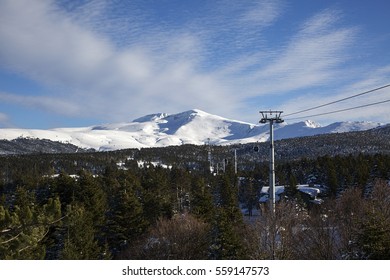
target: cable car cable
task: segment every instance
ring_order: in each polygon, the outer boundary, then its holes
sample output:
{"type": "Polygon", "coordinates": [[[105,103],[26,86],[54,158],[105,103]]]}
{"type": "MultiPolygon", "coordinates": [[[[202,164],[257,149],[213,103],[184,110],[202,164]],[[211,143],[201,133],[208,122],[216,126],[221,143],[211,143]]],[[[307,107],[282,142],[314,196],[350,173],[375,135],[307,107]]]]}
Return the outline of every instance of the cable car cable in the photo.
{"type": "Polygon", "coordinates": [[[385,88],[390,87],[390,83],[386,85],[382,86],[357,94],[344,98],[334,101],[321,105],[306,109],[295,112],[288,114],[284,115],[284,117],[285,117],[301,113],[324,107],[330,105],[343,101],[354,98],[360,96],[377,91],[385,88]]]}
{"type": "Polygon", "coordinates": [[[285,119],[286,120],[290,120],[307,118],[319,116],[331,114],[347,111],[361,108],[365,107],[372,106],[385,103],[390,102],[390,98],[389,100],[386,100],[378,102],[362,105],[354,107],[337,110],[329,112],[316,114],[301,117],[297,117],[285,119]]]}

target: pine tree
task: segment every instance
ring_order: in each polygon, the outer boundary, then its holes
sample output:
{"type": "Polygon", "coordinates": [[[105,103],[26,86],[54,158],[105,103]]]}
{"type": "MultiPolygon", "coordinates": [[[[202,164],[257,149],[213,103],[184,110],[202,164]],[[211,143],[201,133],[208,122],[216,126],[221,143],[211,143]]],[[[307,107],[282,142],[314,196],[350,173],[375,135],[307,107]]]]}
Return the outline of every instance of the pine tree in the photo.
{"type": "Polygon", "coordinates": [[[75,179],[64,173],[61,173],[58,177],[58,178],[53,179],[52,185],[53,193],[53,194],[58,195],[62,204],[64,209],[61,210],[65,210],[64,206],[69,204],[73,201],[75,200],[75,195],[77,195],[77,183],[75,179]]]}
{"type": "Polygon", "coordinates": [[[21,187],[17,188],[15,204],[12,210],[8,209],[4,206],[0,206],[0,259],[41,259],[45,258],[46,248],[44,241],[50,230],[54,226],[61,220],[61,205],[58,198],[53,199],[49,199],[48,203],[42,206],[34,203],[34,197],[21,187]]]}
{"type": "Polygon", "coordinates": [[[106,213],[108,209],[107,194],[104,192],[102,184],[99,179],[95,178],[88,172],[83,171],[79,173],[79,178],[77,184],[77,192],[75,195],[76,200],[84,205],[86,211],[92,215],[92,219],[96,227],[100,227],[104,226],[106,213]]]}
{"type": "Polygon", "coordinates": [[[98,243],[95,237],[96,233],[92,217],[83,206],[75,204],[76,205],[69,205],[67,210],[68,212],[65,226],[64,247],[60,256],[61,259],[74,260],[88,260],[101,259],[103,254],[105,251],[98,243]]]}
{"type": "Polygon", "coordinates": [[[144,217],[143,209],[140,200],[136,197],[134,191],[125,189],[115,194],[113,200],[114,202],[108,214],[108,220],[106,226],[106,239],[112,251],[115,255],[131,244],[138,237],[144,232],[148,224],[144,217]]]}
{"type": "Polygon", "coordinates": [[[298,183],[296,177],[293,175],[295,174],[290,174],[289,177],[289,182],[287,186],[285,188],[285,194],[288,198],[292,199],[295,198],[299,191],[297,187],[298,183]]]}
{"type": "Polygon", "coordinates": [[[191,213],[196,216],[210,222],[213,218],[215,209],[214,205],[213,198],[211,191],[211,186],[205,182],[204,178],[195,178],[192,183],[191,190],[191,213]]]}
{"type": "Polygon", "coordinates": [[[337,195],[337,191],[339,186],[338,181],[337,175],[336,168],[334,164],[331,159],[327,159],[327,164],[326,168],[327,172],[327,179],[326,184],[329,190],[330,194],[330,195],[335,196],[337,195]]]}
{"type": "Polygon", "coordinates": [[[153,224],[160,217],[165,217],[169,218],[173,216],[173,207],[177,201],[174,193],[170,191],[169,183],[169,179],[167,171],[160,167],[154,167],[150,166],[149,168],[144,168],[142,171],[141,184],[142,188],[141,201],[143,205],[145,217],[150,224],[153,224]]]}
{"type": "Polygon", "coordinates": [[[230,213],[223,208],[218,208],[216,211],[215,219],[213,223],[212,232],[212,242],[210,248],[210,254],[209,258],[214,259],[226,260],[233,259],[241,259],[245,257],[244,248],[242,240],[239,234],[239,224],[234,224],[230,218],[230,213]]]}
{"type": "Polygon", "coordinates": [[[359,249],[361,258],[372,259],[390,259],[390,191],[389,193],[390,187],[386,181],[377,181],[374,186],[371,196],[366,202],[364,209],[365,213],[364,217],[361,219],[356,232],[356,245],[359,249]]]}
{"type": "Polygon", "coordinates": [[[227,173],[226,175],[221,176],[220,180],[218,184],[220,201],[219,199],[220,206],[224,209],[229,219],[234,223],[242,221],[242,215],[239,206],[238,196],[238,192],[231,179],[227,173]]]}
{"type": "Polygon", "coordinates": [[[238,192],[233,184],[231,178],[233,173],[228,173],[221,176],[217,182],[218,186],[217,189],[217,206],[212,224],[213,225],[212,232],[212,245],[210,248],[210,258],[215,259],[240,259],[244,257],[243,243],[238,230],[243,226],[243,220],[238,201],[238,192]]]}

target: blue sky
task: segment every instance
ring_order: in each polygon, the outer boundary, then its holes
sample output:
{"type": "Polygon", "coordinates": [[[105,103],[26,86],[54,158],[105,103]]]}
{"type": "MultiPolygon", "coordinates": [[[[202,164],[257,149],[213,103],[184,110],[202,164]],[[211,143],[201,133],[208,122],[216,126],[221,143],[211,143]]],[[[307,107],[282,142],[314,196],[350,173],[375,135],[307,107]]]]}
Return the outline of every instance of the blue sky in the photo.
{"type": "MultiPolygon", "coordinates": [[[[283,110],[286,114],[343,98],[390,83],[390,16],[390,2],[386,0],[315,1],[309,0],[244,0],[240,1],[164,0],[93,1],[85,0],[0,0],[0,127],[43,128],[92,125],[101,123],[129,121],[144,115],[157,112],[176,113],[195,108],[225,117],[255,123],[260,119],[259,110],[283,110]]],[[[389,103],[336,114],[311,118],[323,124],[335,121],[357,120],[390,123],[389,103]]],[[[376,92],[309,112],[313,114],[348,108],[390,99],[390,87],[376,92]]]]}

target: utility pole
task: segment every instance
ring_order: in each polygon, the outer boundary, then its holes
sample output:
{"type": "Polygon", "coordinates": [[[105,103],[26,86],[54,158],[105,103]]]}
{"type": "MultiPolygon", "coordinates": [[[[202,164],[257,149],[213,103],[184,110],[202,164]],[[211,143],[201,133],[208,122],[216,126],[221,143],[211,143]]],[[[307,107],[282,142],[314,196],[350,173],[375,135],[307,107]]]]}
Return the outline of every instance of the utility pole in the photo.
{"type": "Polygon", "coordinates": [[[237,149],[235,149],[234,152],[234,164],[235,174],[237,174],[237,149]]]}
{"type": "Polygon", "coordinates": [[[210,139],[209,137],[208,139],[208,143],[207,141],[208,145],[207,143],[208,147],[208,158],[209,166],[209,170],[211,174],[213,173],[212,158],[211,152],[210,139]]]}
{"type": "Polygon", "coordinates": [[[281,123],[285,121],[280,117],[283,112],[284,111],[274,111],[268,110],[270,111],[260,111],[262,118],[259,122],[264,124],[268,122],[270,123],[270,151],[269,174],[269,183],[270,209],[271,213],[275,213],[275,178],[274,155],[274,145],[273,124],[276,123],[281,123]]]}

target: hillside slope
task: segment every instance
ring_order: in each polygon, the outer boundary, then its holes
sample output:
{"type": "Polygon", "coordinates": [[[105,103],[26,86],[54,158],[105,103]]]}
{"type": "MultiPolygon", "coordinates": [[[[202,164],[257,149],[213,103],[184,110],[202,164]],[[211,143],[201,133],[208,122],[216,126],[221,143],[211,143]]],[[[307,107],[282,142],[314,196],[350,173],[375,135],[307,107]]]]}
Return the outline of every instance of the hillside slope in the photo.
{"type": "MultiPolygon", "coordinates": [[[[269,126],[265,124],[254,124],[233,120],[210,114],[200,110],[195,109],[172,115],[163,113],[153,114],[142,117],[130,122],[117,123],[76,128],[58,128],[45,130],[33,129],[0,129],[0,139],[11,140],[20,138],[43,139],[74,145],[86,149],[93,149],[102,151],[124,149],[129,148],[162,147],[189,144],[201,145],[205,144],[220,145],[241,144],[255,142],[266,142],[269,137],[269,126]]],[[[311,121],[305,121],[291,124],[283,123],[275,125],[275,140],[323,134],[366,130],[380,126],[380,123],[364,122],[342,122],[334,123],[324,127],[311,121]]]]}

